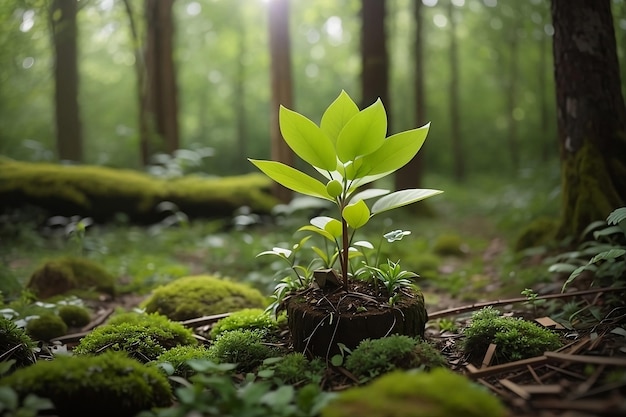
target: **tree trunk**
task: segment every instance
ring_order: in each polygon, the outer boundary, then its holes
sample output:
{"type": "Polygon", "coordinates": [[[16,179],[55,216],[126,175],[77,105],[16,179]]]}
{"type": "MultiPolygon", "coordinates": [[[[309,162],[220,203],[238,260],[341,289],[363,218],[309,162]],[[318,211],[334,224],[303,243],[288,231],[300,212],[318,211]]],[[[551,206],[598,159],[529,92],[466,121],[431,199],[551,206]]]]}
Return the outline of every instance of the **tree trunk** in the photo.
{"type": "MultiPolygon", "coordinates": [[[[280,132],[279,123],[279,105],[293,109],[289,24],[289,0],[273,0],[268,3],[269,11],[269,41],[271,60],[270,70],[271,74],[272,99],[270,133],[272,146],[271,156],[272,160],[281,162],[293,167],[294,159],[293,152],[284,141],[280,132]]],[[[292,192],[286,188],[276,183],[274,187],[274,196],[283,202],[288,202],[292,196],[292,192]]]]}
{"type": "Polygon", "coordinates": [[[388,121],[387,132],[391,132],[391,107],[388,84],[389,62],[386,41],[385,19],[386,15],[386,0],[362,0],[361,17],[362,21],[361,30],[361,54],[362,62],[361,85],[362,98],[361,107],[367,107],[380,98],[386,109],[388,121]]]}
{"type": "Polygon", "coordinates": [[[509,50],[509,65],[508,76],[509,74],[508,86],[506,94],[507,98],[508,139],[510,160],[514,172],[517,173],[520,165],[519,149],[517,133],[517,122],[515,118],[515,114],[518,77],[518,37],[517,32],[518,18],[515,18],[510,21],[511,26],[508,30],[509,40],[508,44],[509,50]]]}
{"type": "Polygon", "coordinates": [[[558,235],[578,237],[583,229],[592,221],[604,220],[611,211],[626,204],[626,110],[622,94],[610,0],[553,0],[551,11],[555,31],[553,44],[555,71],[558,133],[562,166],[562,222],[558,235]]]}
{"type": "Polygon", "coordinates": [[[76,0],[54,0],[51,6],[50,13],[55,53],[54,66],[56,126],[56,141],[58,156],[60,160],[83,161],[83,149],[81,125],[78,100],[79,77],[77,59],[77,18],[78,5],[76,0]]]}
{"type": "Polygon", "coordinates": [[[451,72],[450,85],[450,98],[449,102],[450,108],[451,129],[453,160],[453,170],[454,178],[461,183],[465,178],[465,166],[464,153],[460,130],[459,92],[459,67],[458,60],[456,26],[454,6],[451,0],[449,0],[448,7],[448,17],[450,24],[450,68],[451,72]]]}
{"type": "MultiPolygon", "coordinates": [[[[416,108],[415,119],[416,127],[423,126],[426,122],[426,104],[425,83],[423,57],[424,56],[423,39],[423,31],[422,0],[414,0],[414,19],[416,27],[415,31],[414,50],[414,62],[415,68],[414,89],[416,108]]],[[[411,188],[420,188],[422,183],[424,154],[424,148],[422,148],[410,162],[395,173],[395,189],[399,190],[411,188]]],[[[420,207],[420,205],[411,205],[410,207],[420,207]]]]}
{"type": "Polygon", "coordinates": [[[172,153],[179,148],[178,115],[177,93],[175,67],[173,56],[173,37],[174,31],[172,10],[173,0],[145,0],[145,6],[147,35],[145,49],[145,60],[147,87],[144,97],[145,110],[150,116],[148,132],[155,134],[142,138],[142,154],[144,163],[148,162],[150,156],[157,152],[163,152],[172,153]]]}
{"type": "MultiPolygon", "coordinates": [[[[248,155],[247,144],[246,113],[245,99],[246,95],[245,86],[246,72],[245,57],[247,52],[246,35],[246,26],[244,22],[245,13],[244,12],[244,5],[242,1],[239,2],[239,16],[234,20],[237,27],[237,54],[238,58],[236,64],[234,106],[236,121],[237,142],[240,155],[248,155]]],[[[240,167],[242,171],[247,172],[252,166],[248,164],[240,167]]]]}

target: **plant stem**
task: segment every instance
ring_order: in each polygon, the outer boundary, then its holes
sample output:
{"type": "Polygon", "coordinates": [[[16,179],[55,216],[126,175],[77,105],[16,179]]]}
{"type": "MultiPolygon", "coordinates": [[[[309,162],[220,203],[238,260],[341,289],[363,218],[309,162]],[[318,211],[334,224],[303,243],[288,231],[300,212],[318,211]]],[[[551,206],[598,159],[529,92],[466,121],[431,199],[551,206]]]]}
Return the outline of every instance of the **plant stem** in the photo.
{"type": "Polygon", "coordinates": [[[341,266],[343,277],[343,281],[344,289],[349,292],[348,267],[348,250],[349,246],[348,237],[348,226],[346,220],[342,217],[342,241],[341,266]]]}

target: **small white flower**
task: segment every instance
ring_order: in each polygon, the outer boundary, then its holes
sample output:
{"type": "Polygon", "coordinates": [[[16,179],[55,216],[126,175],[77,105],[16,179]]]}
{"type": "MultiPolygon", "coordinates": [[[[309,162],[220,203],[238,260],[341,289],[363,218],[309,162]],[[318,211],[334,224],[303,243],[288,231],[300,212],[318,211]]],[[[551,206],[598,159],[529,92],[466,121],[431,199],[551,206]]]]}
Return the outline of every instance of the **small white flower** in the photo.
{"type": "Polygon", "coordinates": [[[402,240],[403,237],[411,234],[411,231],[395,230],[384,234],[383,238],[384,237],[390,243],[397,241],[402,240]]]}

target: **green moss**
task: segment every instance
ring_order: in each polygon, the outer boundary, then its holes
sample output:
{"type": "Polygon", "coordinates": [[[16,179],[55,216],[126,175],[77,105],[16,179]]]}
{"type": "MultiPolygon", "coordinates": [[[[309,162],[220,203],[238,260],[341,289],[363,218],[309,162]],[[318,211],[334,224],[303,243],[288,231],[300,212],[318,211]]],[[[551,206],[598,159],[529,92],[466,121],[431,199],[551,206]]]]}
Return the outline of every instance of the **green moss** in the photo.
{"type": "Polygon", "coordinates": [[[258,330],[244,330],[240,329],[222,333],[215,341],[209,349],[211,359],[218,363],[232,363],[237,364],[237,369],[244,372],[249,371],[261,364],[263,360],[276,355],[277,352],[265,344],[265,332],[258,330]]]}
{"type": "Polygon", "coordinates": [[[267,302],[264,296],[257,290],[244,284],[229,281],[212,276],[202,275],[180,278],[170,283],[155,289],[152,293],[142,304],[147,312],[157,312],[166,316],[173,320],[185,320],[210,315],[237,311],[246,308],[264,308],[267,302]]]}
{"type": "Polygon", "coordinates": [[[36,318],[29,320],[26,326],[27,333],[35,340],[49,341],[54,338],[65,335],[67,332],[68,328],[64,321],[57,315],[52,313],[47,313],[36,318]]]}
{"type": "Polygon", "coordinates": [[[142,362],[148,362],[156,359],[168,349],[181,345],[196,345],[197,341],[193,336],[192,332],[181,324],[173,322],[166,318],[157,314],[149,314],[134,322],[122,322],[115,324],[107,324],[96,329],[83,338],[73,351],[78,355],[97,354],[107,350],[124,351],[131,357],[142,362]]]}
{"type": "Polygon", "coordinates": [[[80,306],[74,305],[64,305],[59,308],[58,313],[59,317],[63,320],[68,327],[82,327],[88,324],[91,320],[91,316],[89,312],[86,308],[80,306]]]}
{"type": "Polygon", "coordinates": [[[140,411],[160,406],[168,406],[171,402],[171,392],[167,379],[157,370],[143,365],[119,353],[110,352],[96,357],[58,356],[50,361],[40,361],[30,367],[17,370],[11,375],[0,380],[0,385],[12,387],[22,398],[31,393],[51,400],[56,408],[56,414],[62,417],[82,417],[86,416],[105,417],[111,416],[132,417],[140,411]]]}
{"type": "Polygon", "coordinates": [[[523,228],[516,240],[514,246],[514,251],[521,251],[533,247],[545,245],[555,241],[558,228],[558,220],[546,217],[541,217],[536,219],[523,228]]]}
{"type": "Polygon", "coordinates": [[[37,297],[44,299],[61,294],[65,294],[74,290],[94,290],[111,295],[115,293],[114,287],[115,279],[111,274],[98,264],[85,258],[64,257],[46,262],[32,274],[28,283],[27,287],[35,293],[37,297]]]}
{"type": "Polygon", "coordinates": [[[488,307],[473,314],[471,323],[464,331],[465,339],[463,343],[463,349],[474,359],[483,357],[489,345],[493,343],[497,345],[495,353],[495,362],[499,363],[533,357],[541,355],[546,351],[557,349],[562,345],[558,336],[553,332],[534,323],[526,321],[520,318],[504,317],[495,309],[488,307]]]}
{"type": "Polygon", "coordinates": [[[364,416],[391,417],[449,417],[453,416],[474,417],[503,417],[508,414],[498,399],[466,378],[443,368],[439,368],[427,373],[421,372],[411,373],[396,371],[387,374],[377,379],[367,386],[352,388],[342,392],[322,410],[321,417],[341,417],[364,416]]]}
{"type": "Polygon", "coordinates": [[[402,335],[392,335],[384,338],[371,340],[367,339],[362,341],[348,357],[345,364],[346,368],[360,378],[372,377],[398,368],[409,369],[422,366],[427,369],[445,365],[446,361],[440,353],[432,346],[424,341],[402,335]]]}
{"type": "Polygon", "coordinates": [[[28,366],[34,364],[36,359],[33,353],[33,349],[35,345],[32,339],[26,334],[24,330],[16,326],[14,322],[0,315],[0,361],[16,360],[12,368],[13,369],[28,366]]]}
{"type": "Polygon", "coordinates": [[[210,178],[191,176],[170,180],[152,177],[144,173],[137,171],[85,165],[71,166],[47,163],[29,163],[3,159],[0,163],[0,199],[8,205],[18,207],[28,204],[40,206],[58,215],[76,215],[93,217],[97,221],[104,221],[112,218],[118,213],[124,213],[133,221],[152,223],[161,219],[164,215],[155,208],[161,201],[170,201],[191,217],[218,217],[231,214],[240,206],[247,206],[256,212],[269,213],[278,202],[270,193],[271,182],[264,176],[257,173],[232,177],[210,178]]]}
{"type": "Polygon", "coordinates": [[[153,364],[157,365],[163,363],[169,363],[173,369],[173,375],[179,376],[184,378],[188,378],[196,372],[188,365],[187,361],[195,359],[211,360],[211,355],[208,349],[204,346],[194,346],[186,345],[184,346],[178,346],[170,349],[161,354],[153,364]]]}
{"type": "MultiPolygon", "coordinates": [[[[233,313],[227,317],[219,320],[212,328],[210,334],[211,338],[215,338],[224,332],[237,329],[255,329],[270,330],[278,327],[279,322],[270,315],[265,313],[263,309],[243,309],[233,313]]],[[[282,317],[284,321],[284,315],[282,317]]]]}
{"type": "Polygon", "coordinates": [[[437,237],[433,246],[433,252],[438,255],[443,256],[451,255],[452,256],[461,256],[465,254],[464,243],[460,236],[455,234],[444,234],[437,237]]]}

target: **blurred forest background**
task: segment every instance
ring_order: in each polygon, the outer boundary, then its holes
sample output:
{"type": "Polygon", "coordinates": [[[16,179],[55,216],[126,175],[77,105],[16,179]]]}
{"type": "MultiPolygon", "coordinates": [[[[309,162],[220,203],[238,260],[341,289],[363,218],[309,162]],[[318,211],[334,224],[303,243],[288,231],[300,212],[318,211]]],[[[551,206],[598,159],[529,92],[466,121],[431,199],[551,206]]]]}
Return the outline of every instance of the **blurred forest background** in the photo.
{"type": "MultiPolygon", "coordinates": [[[[140,169],[146,161],[142,151],[137,65],[148,65],[140,53],[152,28],[161,26],[158,42],[172,38],[171,54],[177,91],[175,113],[179,148],[189,149],[206,158],[198,170],[212,175],[231,175],[255,170],[245,157],[266,158],[270,155],[271,92],[268,0],[166,0],[158,2],[139,0],[93,0],[69,1],[18,0],[0,4],[0,153],[19,160],[54,161],[61,159],[55,139],[55,36],[63,30],[58,11],[72,2],[77,7],[75,32],[77,73],[80,158],[83,163],[140,169]],[[166,23],[170,18],[173,25],[168,35],[166,23]]],[[[423,150],[425,171],[462,180],[483,175],[514,178],[539,168],[558,166],[551,20],[548,0],[406,0],[387,0],[385,22],[385,46],[388,57],[388,97],[382,97],[390,117],[390,134],[432,121],[431,132],[423,150]],[[422,57],[419,70],[423,73],[423,104],[419,115],[416,109],[416,26],[422,57]]],[[[315,2],[294,0],[288,6],[293,102],[288,106],[318,122],[323,108],[344,88],[363,107],[375,101],[361,86],[362,67],[361,32],[364,21],[359,0],[319,0],[315,2]]],[[[623,80],[625,76],[626,1],[611,1],[623,80]]],[[[558,173],[550,178],[558,186],[558,173]]],[[[376,48],[375,41],[364,48],[376,48]]],[[[155,146],[152,153],[166,148],[155,146]]],[[[65,40],[57,36],[57,46],[65,40]]],[[[60,106],[71,106],[62,100],[60,106]]]]}

